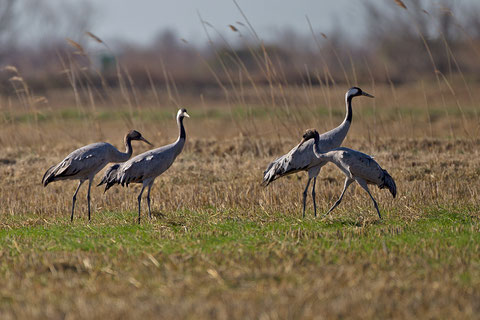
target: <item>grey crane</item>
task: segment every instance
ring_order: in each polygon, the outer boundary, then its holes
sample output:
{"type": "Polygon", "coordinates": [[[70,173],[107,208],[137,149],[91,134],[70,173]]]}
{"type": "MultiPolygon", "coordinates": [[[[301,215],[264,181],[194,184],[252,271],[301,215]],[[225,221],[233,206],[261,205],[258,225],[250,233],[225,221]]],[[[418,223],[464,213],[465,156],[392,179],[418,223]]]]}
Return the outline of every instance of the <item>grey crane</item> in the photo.
{"type": "Polygon", "coordinates": [[[132,130],[126,134],[124,141],[126,149],[125,153],[121,152],[112,145],[106,142],[94,143],[80,148],[74,151],[58,164],[51,167],[46,171],[42,179],[42,184],[46,187],[50,182],[61,180],[79,180],[79,184],[73,196],[72,202],[71,221],[73,221],[76,198],[78,192],[82,184],[89,179],[87,198],[88,206],[88,219],[90,222],[90,195],[91,185],[95,175],[106,166],[109,162],[123,162],[127,160],[131,157],[133,151],[131,143],[132,140],[139,140],[151,145],[138,131],[132,130]]]}
{"type": "MultiPolygon", "coordinates": [[[[303,193],[303,217],[305,217],[306,200],[308,188],[312,179],[313,179],[312,195],[314,211],[316,217],[316,210],[315,191],[316,179],[321,169],[327,162],[322,159],[318,159],[313,152],[312,147],[313,141],[308,141],[301,145],[297,145],[286,154],[278,158],[269,164],[267,168],[264,172],[263,183],[266,186],[278,178],[301,171],[308,171],[308,181],[303,193]]],[[[352,87],[347,91],[345,96],[346,106],[346,115],[344,121],[337,127],[320,135],[318,143],[320,150],[325,151],[340,147],[348,132],[352,121],[352,99],[357,96],[364,96],[372,98],[374,97],[357,87],[352,87]]]]}
{"type": "Polygon", "coordinates": [[[316,157],[324,161],[331,162],[335,164],[346,176],[344,184],[344,188],[339,198],[335,203],[328,211],[325,215],[327,215],[336,207],[340,204],[347,189],[352,182],[356,181],[368,194],[372,200],[379,217],[381,220],[381,215],[376,201],[371,194],[368,188],[368,184],[378,185],[379,189],[388,188],[394,199],[397,191],[395,182],[388,172],[380,167],[380,165],[370,156],[361,152],[344,147],[336,148],[327,152],[321,151],[319,147],[320,137],[319,133],[313,129],[308,129],[299,145],[303,145],[307,141],[313,139],[314,143],[312,149],[316,157]]]}
{"type": "Polygon", "coordinates": [[[181,152],[185,143],[186,137],[185,129],[183,123],[184,117],[189,117],[186,109],[183,108],[178,110],[176,118],[179,129],[179,137],[174,143],[142,153],[123,163],[114,165],[108,169],[99,185],[106,184],[105,188],[105,192],[115,184],[120,184],[127,187],[130,183],[142,183],[142,188],[138,197],[138,223],[140,223],[141,202],[141,198],[145,188],[148,187],[147,198],[149,216],[151,219],[150,198],[150,191],[155,179],[169,168],[177,157],[181,152]]]}

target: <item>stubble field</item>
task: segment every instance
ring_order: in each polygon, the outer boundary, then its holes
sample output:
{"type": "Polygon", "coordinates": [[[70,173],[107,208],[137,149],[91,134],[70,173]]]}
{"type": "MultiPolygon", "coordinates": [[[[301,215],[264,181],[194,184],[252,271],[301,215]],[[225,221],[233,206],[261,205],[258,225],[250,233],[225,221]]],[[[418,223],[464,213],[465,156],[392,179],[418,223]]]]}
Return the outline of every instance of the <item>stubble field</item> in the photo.
{"type": "MultiPolygon", "coordinates": [[[[43,189],[40,181],[46,169],[80,146],[104,140],[123,150],[123,134],[135,128],[157,147],[174,141],[178,133],[174,119],[177,107],[161,95],[158,104],[151,93],[145,91],[137,105],[76,104],[70,95],[56,92],[34,107],[15,99],[2,101],[0,136],[0,315],[1,319],[32,318],[193,318],[243,319],[356,318],[477,318],[480,311],[480,199],[479,120],[475,86],[468,91],[463,88],[362,86],[364,90],[375,95],[376,99],[354,98],[352,127],[343,145],[372,155],[396,180],[398,191],[396,200],[386,191],[371,187],[384,219],[379,221],[369,198],[359,187],[349,189],[341,205],[328,218],[313,217],[312,200],[308,198],[306,219],[301,218],[301,195],[306,183],[306,173],[296,174],[280,179],[267,188],[261,187],[262,174],[269,162],[290,150],[299,141],[304,130],[313,127],[322,132],[338,126],[345,114],[343,95],[348,87],[292,89],[264,105],[244,92],[245,104],[227,102],[217,95],[185,96],[175,102],[186,107],[192,118],[186,119],[187,146],[170,169],[157,179],[152,190],[153,218],[150,222],[144,209],[141,226],[135,223],[138,186],[112,188],[105,194],[96,186],[92,192],[92,222],[86,222],[86,185],[80,190],[74,223],[69,222],[69,212],[76,181],[56,182],[43,189]]],[[[319,214],[323,214],[335,201],[343,188],[343,175],[331,163],[323,168],[316,187],[319,214]]],[[[147,150],[147,145],[133,142],[134,155],[147,150]]]]}

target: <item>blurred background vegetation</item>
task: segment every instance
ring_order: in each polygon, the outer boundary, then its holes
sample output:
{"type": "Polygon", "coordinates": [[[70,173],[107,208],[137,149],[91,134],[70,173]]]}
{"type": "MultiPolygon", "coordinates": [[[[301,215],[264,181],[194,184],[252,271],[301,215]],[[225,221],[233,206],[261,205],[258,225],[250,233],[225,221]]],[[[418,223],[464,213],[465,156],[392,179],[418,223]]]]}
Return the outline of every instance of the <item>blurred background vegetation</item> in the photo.
{"type": "Polygon", "coordinates": [[[349,26],[338,24],[329,34],[313,29],[307,16],[305,20],[305,32],[301,33],[285,27],[271,39],[263,40],[246,21],[232,21],[232,25],[216,27],[199,17],[199,28],[203,28],[209,41],[205,43],[192,43],[182,38],[172,29],[158,30],[158,34],[149,44],[141,45],[120,39],[100,43],[87,34],[100,17],[96,12],[95,4],[85,1],[49,2],[26,0],[5,0],[0,3],[0,66],[15,66],[19,74],[13,74],[8,68],[0,73],[0,92],[5,95],[16,95],[12,90],[12,76],[20,75],[37,94],[44,94],[47,90],[72,86],[72,82],[99,88],[106,85],[110,88],[122,86],[122,81],[134,83],[136,89],[149,89],[154,85],[164,87],[169,83],[179,90],[198,92],[204,88],[218,88],[243,83],[248,86],[274,83],[320,85],[351,84],[368,82],[400,84],[445,77],[451,81],[457,79],[465,82],[478,81],[480,68],[478,61],[480,53],[480,3],[468,1],[414,1],[374,3],[368,1],[358,2],[366,25],[365,32],[351,37],[349,26]],[[35,29],[43,30],[32,34],[35,29]]]}

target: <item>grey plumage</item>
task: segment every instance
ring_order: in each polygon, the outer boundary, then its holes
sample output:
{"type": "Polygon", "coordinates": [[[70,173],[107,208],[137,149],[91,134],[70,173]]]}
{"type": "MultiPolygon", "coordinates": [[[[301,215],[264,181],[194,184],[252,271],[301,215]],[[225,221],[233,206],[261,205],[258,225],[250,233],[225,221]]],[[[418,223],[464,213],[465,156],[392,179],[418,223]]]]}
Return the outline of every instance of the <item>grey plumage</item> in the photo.
{"type": "Polygon", "coordinates": [[[142,188],[138,198],[138,224],[140,221],[141,197],[145,188],[148,187],[147,200],[149,215],[151,219],[150,198],[150,191],[155,179],[169,168],[177,157],[181,152],[185,143],[186,135],[183,123],[184,117],[190,117],[185,109],[180,109],[177,113],[177,123],[180,131],[178,139],[174,143],[140,154],[124,163],[111,166],[106,172],[99,186],[105,184],[105,192],[111,187],[116,184],[120,184],[127,187],[130,183],[142,183],[142,188]]]}
{"type": "MultiPolygon", "coordinates": [[[[114,178],[117,173],[118,168],[120,168],[120,164],[117,164],[110,166],[105,172],[100,183],[96,186],[99,186],[108,182],[109,181],[113,181],[114,178]]],[[[111,185],[107,185],[105,190],[103,191],[105,192],[114,184],[109,184],[111,185]]]]}
{"type": "Polygon", "coordinates": [[[344,188],[339,198],[326,214],[330,213],[333,209],[341,203],[346,190],[351,183],[355,181],[368,193],[372,200],[379,216],[381,218],[380,212],[376,201],[371,194],[368,188],[368,184],[372,184],[376,185],[381,189],[388,188],[395,199],[397,191],[396,185],[394,180],[386,170],[382,169],[378,163],[370,156],[361,152],[343,147],[337,148],[323,153],[318,146],[319,136],[317,130],[307,130],[300,145],[307,141],[314,141],[312,149],[316,157],[325,161],[334,163],[346,176],[344,184],[344,188]]]}
{"type": "Polygon", "coordinates": [[[84,181],[89,180],[89,184],[87,196],[88,204],[88,218],[90,221],[90,194],[91,184],[95,175],[106,166],[109,162],[122,162],[129,159],[133,151],[131,144],[131,140],[140,140],[150,144],[138,131],[133,130],[126,134],[124,141],[126,148],[125,153],[119,151],[112,145],[105,142],[95,143],[79,148],[71,153],[59,163],[49,168],[45,173],[42,179],[42,184],[46,187],[49,183],[60,180],[79,180],[79,184],[74,194],[73,199],[71,215],[71,221],[73,221],[74,209],[75,208],[76,196],[80,188],[84,181]]]}
{"type": "MultiPolygon", "coordinates": [[[[305,216],[306,199],[308,188],[313,178],[312,196],[315,216],[316,212],[315,191],[316,179],[321,169],[327,162],[316,157],[312,149],[313,143],[313,141],[307,141],[302,145],[297,145],[286,154],[278,158],[268,165],[267,169],[264,171],[263,184],[266,186],[280,177],[301,171],[308,171],[308,179],[306,187],[303,193],[303,216],[305,216]]],[[[318,146],[322,152],[330,150],[339,147],[342,143],[346,136],[350,127],[352,119],[352,106],[351,104],[353,97],[360,96],[374,97],[357,87],[352,87],[347,92],[345,96],[346,108],[346,115],[344,121],[337,127],[319,136],[318,146]]]]}

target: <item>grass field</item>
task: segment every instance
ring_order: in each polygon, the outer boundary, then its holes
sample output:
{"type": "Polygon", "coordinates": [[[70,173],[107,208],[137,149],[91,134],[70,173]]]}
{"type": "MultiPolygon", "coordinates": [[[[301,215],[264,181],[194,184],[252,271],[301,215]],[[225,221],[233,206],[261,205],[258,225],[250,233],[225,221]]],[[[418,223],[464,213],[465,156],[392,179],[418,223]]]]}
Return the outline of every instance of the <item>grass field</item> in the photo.
{"type": "MultiPolygon", "coordinates": [[[[79,192],[75,221],[69,223],[69,211],[76,182],[56,182],[43,189],[40,182],[45,170],[76,148],[97,141],[107,141],[121,148],[123,135],[134,127],[157,147],[175,140],[177,133],[174,118],[176,107],[155,104],[147,91],[137,105],[76,105],[72,98],[47,97],[49,104],[34,107],[23,106],[16,101],[2,101],[0,113],[0,204],[0,318],[5,319],[28,318],[216,318],[220,319],[379,318],[478,318],[480,307],[479,118],[476,105],[478,89],[472,85],[471,96],[459,85],[441,95],[436,87],[361,87],[376,96],[374,100],[358,98],[354,100],[353,123],[344,145],[371,154],[396,180],[399,195],[394,200],[386,190],[372,189],[385,219],[379,221],[369,198],[360,188],[351,188],[338,208],[327,219],[314,218],[310,197],[307,203],[307,218],[301,219],[301,194],[306,182],[306,174],[296,174],[280,179],[267,188],[261,187],[262,172],[270,161],[288,151],[299,141],[304,130],[311,127],[326,131],[338,125],[344,117],[343,87],[325,88],[292,89],[285,104],[265,105],[245,93],[245,105],[214,98],[185,96],[180,100],[192,117],[186,120],[187,143],[183,152],[171,168],[157,180],[152,190],[153,219],[149,221],[143,210],[141,226],[135,223],[138,186],[126,188],[114,187],[104,195],[100,187],[92,190],[92,222],[86,223],[86,189],[79,192]]],[[[329,165],[323,168],[317,186],[317,203],[321,214],[337,199],[343,185],[343,176],[335,166],[329,165]]],[[[134,155],[147,150],[146,144],[134,143],[134,155]]]]}
{"type": "Polygon", "coordinates": [[[243,216],[241,211],[222,211],[208,210],[168,212],[167,216],[139,226],[132,223],[134,212],[117,213],[103,212],[88,226],[83,220],[72,224],[52,219],[44,220],[34,216],[24,216],[22,221],[14,218],[0,234],[2,260],[1,269],[4,286],[0,289],[2,317],[97,318],[147,317],[184,318],[339,318],[355,316],[361,318],[402,318],[419,316],[438,317],[476,317],[479,311],[480,261],[478,257],[480,246],[480,226],[477,216],[465,213],[475,212],[475,208],[424,208],[420,219],[407,221],[388,211],[384,223],[369,219],[361,221],[353,214],[346,214],[321,222],[308,218],[304,220],[278,213],[243,216]]]}

